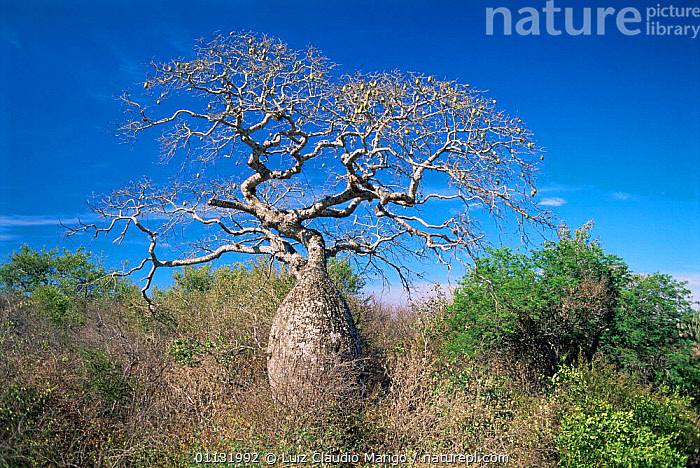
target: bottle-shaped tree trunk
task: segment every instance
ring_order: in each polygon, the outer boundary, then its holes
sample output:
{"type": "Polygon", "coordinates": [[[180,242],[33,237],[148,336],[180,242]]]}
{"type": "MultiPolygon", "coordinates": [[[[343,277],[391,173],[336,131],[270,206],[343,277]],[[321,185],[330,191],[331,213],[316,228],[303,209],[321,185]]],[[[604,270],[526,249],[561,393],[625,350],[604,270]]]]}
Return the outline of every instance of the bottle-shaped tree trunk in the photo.
{"type": "Polygon", "coordinates": [[[348,395],[357,384],[361,348],[353,319],[347,304],[328,275],[324,262],[310,262],[297,276],[297,283],[282,302],[273,320],[268,346],[268,378],[275,394],[284,403],[297,402],[301,399],[315,399],[348,395]]]}

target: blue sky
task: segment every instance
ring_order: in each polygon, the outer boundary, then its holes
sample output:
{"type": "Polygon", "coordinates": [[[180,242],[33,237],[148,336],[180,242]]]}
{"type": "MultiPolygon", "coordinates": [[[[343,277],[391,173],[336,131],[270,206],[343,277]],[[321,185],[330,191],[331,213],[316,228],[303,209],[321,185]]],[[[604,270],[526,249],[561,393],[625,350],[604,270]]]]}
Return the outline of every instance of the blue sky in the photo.
{"type": "MultiPolygon", "coordinates": [[[[661,271],[687,281],[700,300],[700,37],[648,35],[642,18],[640,35],[625,36],[611,19],[604,35],[595,34],[595,8],[635,8],[645,17],[647,6],[670,5],[666,0],[643,1],[553,2],[556,7],[571,8],[575,25],[583,21],[585,7],[593,8],[593,33],[587,36],[549,35],[545,27],[544,0],[503,0],[444,2],[411,1],[301,2],[262,1],[138,2],[85,1],[55,2],[5,0],[0,6],[0,252],[3,258],[25,242],[36,248],[60,246],[72,249],[81,244],[102,254],[108,266],[137,257],[144,247],[137,240],[119,247],[85,238],[64,238],[56,223],[59,218],[67,222],[87,215],[86,199],[93,193],[102,193],[145,174],[161,173],[154,143],[144,139],[131,149],[109,133],[121,118],[121,107],[112,97],[144,79],[149,61],[191,57],[196,38],[210,38],[215,31],[250,30],[276,36],[296,48],[314,45],[347,72],[402,69],[465,82],[488,92],[505,109],[524,120],[547,153],[540,175],[538,199],[572,228],[594,218],[595,232],[608,252],[623,257],[636,272],[661,271]],[[506,35],[497,18],[493,35],[486,35],[486,8],[506,7],[512,12],[514,29],[524,7],[540,10],[540,36],[506,35]]],[[[663,24],[700,26],[700,17],[659,19],[663,24]]],[[[445,272],[427,267],[436,281],[445,282],[445,272]]],[[[564,15],[553,16],[554,26],[564,31],[564,15]]],[[[673,1],[674,6],[698,6],[696,0],[673,1]]],[[[492,240],[517,246],[517,237],[492,240]]]]}

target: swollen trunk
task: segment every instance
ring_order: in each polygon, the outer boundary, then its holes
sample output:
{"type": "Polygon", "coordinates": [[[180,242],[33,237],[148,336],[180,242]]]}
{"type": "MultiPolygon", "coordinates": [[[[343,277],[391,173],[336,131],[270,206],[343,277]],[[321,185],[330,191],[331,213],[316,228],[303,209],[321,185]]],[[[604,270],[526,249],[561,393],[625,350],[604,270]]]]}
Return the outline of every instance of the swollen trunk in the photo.
{"type": "Polygon", "coordinates": [[[271,385],[279,399],[289,402],[302,398],[346,394],[356,385],[361,351],[355,325],[348,307],[323,266],[305,268],[295,286],[289,293],[280,306],[273,321],[268,347],[268,374],[271,385]]]}

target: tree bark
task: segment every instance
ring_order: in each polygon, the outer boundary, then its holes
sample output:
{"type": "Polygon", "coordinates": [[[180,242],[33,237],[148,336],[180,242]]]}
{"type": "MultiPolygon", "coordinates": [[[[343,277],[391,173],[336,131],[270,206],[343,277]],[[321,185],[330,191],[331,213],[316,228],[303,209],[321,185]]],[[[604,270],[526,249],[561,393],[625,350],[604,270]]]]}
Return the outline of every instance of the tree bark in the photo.
{"type": "Polygon", "coordinates": [[[356,387],[360,366],[361,349],[354,321],[347,304],[328,274],[324,262],[309,262],[305,268],[299,272],[296,284],[283,301],[274,318],[268,344],[268,375],[271,386],[277,397],[283,402],[290,403],[302,400],[318,400],[322,397],[336,397],[352,393],[356,387]]]}

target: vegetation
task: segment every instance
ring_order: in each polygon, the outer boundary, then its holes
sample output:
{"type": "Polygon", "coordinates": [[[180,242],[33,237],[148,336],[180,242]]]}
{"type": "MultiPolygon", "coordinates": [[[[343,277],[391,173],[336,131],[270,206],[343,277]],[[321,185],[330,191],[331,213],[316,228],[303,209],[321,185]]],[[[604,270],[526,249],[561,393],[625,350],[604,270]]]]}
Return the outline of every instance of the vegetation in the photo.
{"type": "MultiPolygon", "coordinates": [[[[691,467],[700,464],[700,416],[696,396],[699,347],[693,328],[698,312],[691,309],[684,286],[663,274],[635,275],[620,258],[607,255],[586,229],[561,232],[560,239],[526,255],[497,248],[479,262],[476,271],[465,276],[453,300],[439,295],[401,307],[390,307],[362,297],[362,279],[345,260],[333,260],[327,268],[352,310],[361,336],[365,358],[362,395],[342,404],[319,399],[315,408],[281,405],[266,381],[267,339],[275,310],[297,281],[287,268],[263,261],[219,267],[190,267],[175,273],[172,287],[153,292],[162,307],[152,315],[132,285],[99,282],[101,270],[86,252],[35,251],[25,246],[0,268],[0,376],[0,466],[196,467],[197,454],[238,453],[361,454],[360,463],[320,463],[327,466],[381,466],[385,463],[365,462],[363,453],[415,456],[446,453],[508,454],[510,467],[691,467]],[[80,320],[50,313],[45,304],[65,304],[67,311],[80,311],[80,320]]],[[[240,458],[232,466],[261,466],[240,458]]]]}
{"type": "Polygon", "coordinates": [[[657,273],[646,275],[632,274],[622,259],[606,254],[599,243],[590,238],[591,225],[587,225],[573,233],[562,229],[558,243],[551,242],[527,255],[504,249],[492,250],[489,256],[479,261],[476,268],[462,280],[447,318],[451,335],[448,346],[453,355],[497,354],[507,362],[525,366],[529,376],[542,382],[556,374],[561,367],[575,365],[581,357],[589,363],[598,352],[623,371],[640,377],[643,382],[656,385],[665,384],[697,397],[700,386],[700,358],[696,340],[691,333],[680,332],[694,317],[688,290],[669,276],[657,273]]]}
{"type": "MultiPolygon", "coordinates": [[[[151,72],[137,88],[121,95],[126,118],[115,132],[127,141],[154,137],[160,144],[161,162],[173,168],[169,182],[157,182],[148,178],[130,182],[90,203],[96,221],[69,228],[69,235],[87,232],[120,240],[143,235],[149,244],[140,261],[128,271],[145,273],[142,295],[150,302],[148,291],[157,269],[202,265],[231,254],[265,255],[285,264],[298,281],[282,302],[270,328],[267,363],[269,382],[280,398],[318,399],[317,389],[326,381],[357,381],[362,351],[352,314],[327,273],[327,260],[349,254],[363,269],[384,275],[384,269],[394,270],[404,284],[415,274],[408,259],[433,259],[446,266],[449,261],[470,259],[484,240],[482,222],[500,226],[509,217],[518,230],[550,227],[550,213],[535,202],[536,172],[544,157],[522,119],[510,117],[482,92],[466,84],[407,71],[339,73],[338,66],[312,47],[297,51],[273,37],[234,30],[227,35],[217,33],[211,41],[199,40],[193,57],[152,63],[151,72]],[[481,209],[479,220],[468,214],[481,209]]],[[[211,271],[199,274],[195,288],[207,288],[213,279],[211,271]]],[[[343,282],[346,294],[359,285],[343,282]]],[[[335,263],[336,273],[341,273],[342,263],[335,263]]]]}
{"type": "Polygon", "coordinates": [[[698,442],[698,429],[691,424],[698,421],[690,409],[689,399],[672,393],[654,392],[622,375],[616,374],[611,367],[596,361],[592,367],[565,368],[555,383],[564,406],[561,424],[557,440],[562,466],[573,467],[592,467],[603,466],[626,467],[685,467],[691,454],[697,454],[698,442]]]}
{"type": "Polygon", "coordinates": [[[124,281],[108,278],[104,269],[92,261],[91,254],[80,248],[74,254],[64,249],[61,253],[59,249],[36,251],[24,245],[7,260],[0,268],[0,293],[7,295],[20,295],[31,298],[33,305],[57,323],[69,319],[84,320],[84,309],[88,300],[98,298],[118,298],[128,293],[132,287],[124,281]]]}

